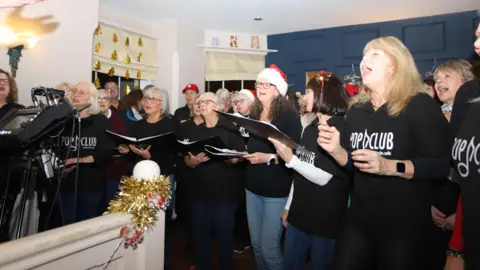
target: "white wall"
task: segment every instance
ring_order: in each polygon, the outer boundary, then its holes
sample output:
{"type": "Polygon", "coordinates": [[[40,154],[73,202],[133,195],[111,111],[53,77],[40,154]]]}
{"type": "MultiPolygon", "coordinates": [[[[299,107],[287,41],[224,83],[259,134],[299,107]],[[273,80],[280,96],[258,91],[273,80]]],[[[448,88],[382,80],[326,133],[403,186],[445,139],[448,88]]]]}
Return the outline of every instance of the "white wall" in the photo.
{"type": "MultiPolygon", "coordinates": [[[[17,74],[17,81],[19,89],[19,103],[31,105],[30,89],[35,86],[53,86],[64,81],[71,83],[91,80],[93,35],[95,29],[98,23],[99,0],[51,0],[25,7],[23,15],[27,17],[36,17],[48,15],[53,15],[52,21],[60,23],[56,31],[42,40],[33,49],[23,50],[17,74]]],[[[0,68],[10,70],[7,48],[0,46],[0,68]]],[[[4,20],[13,9],[0,9],[0,22],[4,20]]]]}

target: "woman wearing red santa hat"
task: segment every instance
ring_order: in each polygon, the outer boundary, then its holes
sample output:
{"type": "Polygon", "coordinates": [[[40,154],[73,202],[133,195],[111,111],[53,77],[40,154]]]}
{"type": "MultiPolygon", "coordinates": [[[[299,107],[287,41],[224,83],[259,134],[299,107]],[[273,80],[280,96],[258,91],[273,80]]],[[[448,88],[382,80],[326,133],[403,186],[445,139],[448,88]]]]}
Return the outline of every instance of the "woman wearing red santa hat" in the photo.
{"type": "MultiPolygon", "coordinates": [[[[247,169],[246,197],[247,203],[247,213],[252,246],[253,246],[257,270],[267,270],[282,269],[282,256],[280,250],[280,240],[283,228],[280,218],[286,203],[293,178],[293,170],[286,167],[284,161],[278,158],[273,144],[266,139],[250,135],[247,148],[249,153],[245,157],[249,162],[247,169]]],[[[300,139],[301,127],[298,115],[290,110],[287,102],[284,98],[288,89],[285,74],[274,64],[260,72],[257,78],[256,87],[257,97],[253,105],[250,117],[254,119],[269,122],[298,143],[300,139]]]]}

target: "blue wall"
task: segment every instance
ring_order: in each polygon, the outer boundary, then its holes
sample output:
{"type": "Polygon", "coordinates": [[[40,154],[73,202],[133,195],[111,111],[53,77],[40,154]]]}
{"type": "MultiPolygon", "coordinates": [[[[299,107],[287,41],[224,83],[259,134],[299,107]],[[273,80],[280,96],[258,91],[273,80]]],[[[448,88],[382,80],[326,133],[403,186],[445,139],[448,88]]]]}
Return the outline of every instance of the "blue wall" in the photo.
{"type": "Polygon", "coordinates": [[[372,39],[382,36],[395,36],[401,39],[411,51],[421,74],[431,70],[435,59],[440,63],[446,60],[459,58],[470,59],[474,56],[473,48],[474,32],[480,20],[476,11],[444,15],[380,23],[369,24],[341,27],[273,35],[268,37],[269,48],[278,50],[278,53],[271,53],[266,56],[266,64],[276,63],[287,75],[289,84],[294,84],[292,89],[303,93],[306,82],[306,71],[328,70],[342,77],[351,72],[351,64],[355,65],[356,74],[360,75],[358,67],[362,57],[362,50],[366,43],[372,39]]]}

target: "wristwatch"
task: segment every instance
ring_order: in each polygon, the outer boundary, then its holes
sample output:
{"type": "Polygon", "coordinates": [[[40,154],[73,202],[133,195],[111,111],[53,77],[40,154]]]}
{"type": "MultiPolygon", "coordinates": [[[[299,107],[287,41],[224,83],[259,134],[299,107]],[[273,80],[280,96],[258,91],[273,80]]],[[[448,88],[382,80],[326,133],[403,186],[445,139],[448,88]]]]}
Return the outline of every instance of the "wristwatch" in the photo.
{"type": "Polygon", "coordinates": [[[267,161],[267,165],[270,165],[272,161],[272,159],[275,164],[275,159],[276,159],[274,154],[270,154],[270,158],[268,162],[267,161]]]}
{"type": "Polygon", "coordinates": [[[404,162],[397,161],[396,166],[396,170],[397,174],[402,174],[406,172],[406,166],[404,162]]]}

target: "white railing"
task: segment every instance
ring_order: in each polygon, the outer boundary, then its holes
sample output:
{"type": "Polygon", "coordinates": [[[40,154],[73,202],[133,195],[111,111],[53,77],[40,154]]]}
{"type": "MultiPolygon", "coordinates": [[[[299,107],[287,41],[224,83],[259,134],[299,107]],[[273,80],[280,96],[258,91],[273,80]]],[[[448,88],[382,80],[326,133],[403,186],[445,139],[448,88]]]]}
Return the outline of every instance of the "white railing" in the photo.
{"type": "MultiPolygon", "coordinates": [[[[57,270],[104,269],[107,262],[121,242],[121,238],[119,234],[121,228],[130,222],[130,216],[126,214],[114,213],[37,234],[6,243],[0,245],[0,269],[14,270],[19,269],[57,270]]],[[[165,212],[159,211],[157,224],[153,231],[147,234],[142,244],[134,251],[130,248],[125,249],[122,243],[106,269],[111,270],[115,269],[122,270],[154,270],[163,269],[164,255],[165,212]]]]}

